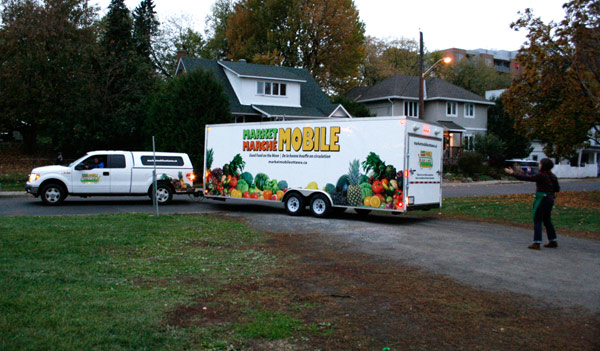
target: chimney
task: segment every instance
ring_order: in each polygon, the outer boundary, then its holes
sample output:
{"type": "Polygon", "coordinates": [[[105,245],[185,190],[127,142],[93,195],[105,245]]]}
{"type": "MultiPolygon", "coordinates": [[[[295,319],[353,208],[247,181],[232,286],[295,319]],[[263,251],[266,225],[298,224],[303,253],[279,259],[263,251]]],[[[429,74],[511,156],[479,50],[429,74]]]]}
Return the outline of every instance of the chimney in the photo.
{"type": "Polygon", "coordinates": [[[177,53],[177,62],[179,62],[181,58],[186,56],[186,54],[185,50],[178,50],[177,53]]]}

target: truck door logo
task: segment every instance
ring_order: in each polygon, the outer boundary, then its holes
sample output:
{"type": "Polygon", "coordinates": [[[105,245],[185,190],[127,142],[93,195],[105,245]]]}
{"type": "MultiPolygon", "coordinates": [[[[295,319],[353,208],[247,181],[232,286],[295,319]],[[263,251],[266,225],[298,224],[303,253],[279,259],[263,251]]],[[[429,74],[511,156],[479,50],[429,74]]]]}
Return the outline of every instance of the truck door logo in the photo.
{"type": "Polygon", "coordinates": [[[433,161],[432,152],[430,151],[420,151],[419,156],[419,162],[420,168],[432,168],[433,166],[433,161]]]}
{"type": "Polygon", "coordinates": [[[83,183],[98,183],[100,180],[101,176],[98,174],[82,174],[81,181],[83,183]]]}

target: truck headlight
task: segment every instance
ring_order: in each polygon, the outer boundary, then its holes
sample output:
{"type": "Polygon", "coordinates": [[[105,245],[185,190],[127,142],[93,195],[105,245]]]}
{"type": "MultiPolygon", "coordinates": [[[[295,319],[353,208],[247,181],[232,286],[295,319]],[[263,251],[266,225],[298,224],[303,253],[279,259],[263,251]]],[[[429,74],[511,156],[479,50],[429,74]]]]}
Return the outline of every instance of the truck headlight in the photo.
{"type": "Polygon", "coordinates": [[[33,173],[29,175],[29,179],[28,182],[33,182],[40,178],[40,174],[37,174],[33,173]]]}

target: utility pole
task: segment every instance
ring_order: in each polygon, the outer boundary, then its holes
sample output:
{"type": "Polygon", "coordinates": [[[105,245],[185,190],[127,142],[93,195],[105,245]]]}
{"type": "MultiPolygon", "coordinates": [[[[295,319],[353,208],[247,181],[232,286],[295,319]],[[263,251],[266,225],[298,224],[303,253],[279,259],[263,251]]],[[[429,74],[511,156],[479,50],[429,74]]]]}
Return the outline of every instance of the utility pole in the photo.
{"type": "Polygon", "coordinates": [[[419,79],[420,77],[419,96],[419,106],[418,117],[423,120],[425,116],[424,97],[424,51],[423,34],[420,30],[420,54],[419,58],[420,74],[419,79]]]}

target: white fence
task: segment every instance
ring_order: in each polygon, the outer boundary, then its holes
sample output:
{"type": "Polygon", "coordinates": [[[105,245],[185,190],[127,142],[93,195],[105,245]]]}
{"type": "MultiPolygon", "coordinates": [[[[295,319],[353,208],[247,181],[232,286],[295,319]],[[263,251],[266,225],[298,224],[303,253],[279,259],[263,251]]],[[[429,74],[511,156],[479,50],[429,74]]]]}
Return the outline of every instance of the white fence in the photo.
{"type": "Polygon", "coordinates": [[[578,178],[597,177],[598,175],[599,169],[597,164],[587,164],[584,166],[578,167],[574,167],[567,164],[556,164],[552,170],[553,173],[559,178],[578,178]]]}

